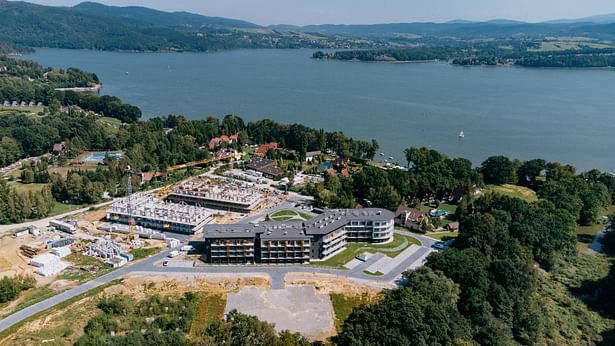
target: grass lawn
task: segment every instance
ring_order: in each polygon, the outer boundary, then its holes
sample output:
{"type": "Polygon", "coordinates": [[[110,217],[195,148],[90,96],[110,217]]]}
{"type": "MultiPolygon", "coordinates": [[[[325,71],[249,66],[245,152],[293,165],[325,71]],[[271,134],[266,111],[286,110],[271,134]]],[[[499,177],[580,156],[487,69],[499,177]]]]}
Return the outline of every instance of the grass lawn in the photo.
{"type": "Polygon", "coordinates": [[[533,202],[538,200],[536,192],[526,187],[519,186],[508,184],[502,185],[489,185],[485,188],[485,192],[493,192],[502,194],[511,197],[518,198],[524,200],[528,202],[533,202]]]}
{"type": "Polygon", "coordinates": [[[152,247],[148,248],[139,248],[133,249],[132,253],[134,257],[134,260],[136,260],[148,257],[156,254],[161,251],[161,248],[157,247],[152,247]]]}
{"type": "Polygon", "coordinates": [[[288,209],[278,210],[268,216],[273,221],[283,222],[288,221],[306,221],[312,218],[309,214],[298,211],[288,209]]]}
{"type": "Polygon", "coordinates": [[[73,264],[75,268],[66,270],[58,276],[58,280],[66,280],[73,281],[77,283],[82,283],[103,275],[110,272],[112,270],[105,267],[104,263],[101,259],[83,255],[83,254],[75,252],[63,259],[73,264]]]}
{"type": "Polygon", "coordinates": [[[407,236],[396,234],[395,233],[393,241],[387,244],[350,243],[346,245],[346,249],[333,257],[323,261],[315,261],[310,263],[310,265],[332,267],[344,269],[344,265],[357,256],[365,252],[372,253],[382,252],[391,257],[394,257],[413,244],[420,245],[420,243],[417,239],[407,236]]]}
{"type": "Polygon", "coordinates": [[[56,201],[53,207],[49,216],[59,215],[83,208],[86,207],[82,205],[68,204],[61,203],[56,201]]]}
{"type": "Polygon", "coordinates": [[[459,232],[429,232],[425,234],[425,235],[432,238],[440,240],[448,240],[454,238],[456,238],[459,234],[459,232]]]}
{"type": "Polygon", "coordinates": [[[40,193],[45,187],[50,186],[52,185],[50,184],[34,184],[36,183],[28,184],[23,184],[20,182],[14,181],[10,181],[8,185],[12,187],[19,193],[26,193],[26,194],[30,192],[36,193],[40,193]]]}
{"type": "Polygon", "coordinates": [[[98,168],[104,169],[108,169],[108,167],[104,166],[99,166],[95,164],[87,164],[77,167],[64,166],[60,167],[52,167],[48,169],[49,174],[56,173],[60,174],[63,178],[67,177],[69,171],[84,171],[82,172],[90,171],[94,171],[98,168]]]}
{"type": "Polygon", "coordinates": [[[101,125],[108,134],[115,134],[118,132],[121,125],[121,121],[117,119],[108,117],[103,117],[96,120],[97,124],[101,125]]]}
{"type": "Polygon", "coordinates": [[[336,330],[340,331],[344,321],[345,321],[355,308],[356,308],[370,304],[371,302],[370,298],[366,295],[356,296],[348,296],[341,294],[331,293],[330,298],[333,306],[335,317],[335,322],[336,330]]]}

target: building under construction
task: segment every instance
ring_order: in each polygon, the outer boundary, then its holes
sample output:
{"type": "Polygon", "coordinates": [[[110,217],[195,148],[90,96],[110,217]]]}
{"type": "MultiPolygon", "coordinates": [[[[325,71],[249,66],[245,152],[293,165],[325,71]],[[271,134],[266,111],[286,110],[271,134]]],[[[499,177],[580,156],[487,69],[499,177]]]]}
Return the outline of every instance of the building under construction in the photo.
{"type": "Polygon", "coordinates": [[[189,204],[209,208],[241,213],[249,213],[259,207],[264,200],[266,192],[253,184],[226,178],[212,179],[200,177],[189,181],[174,188],[167,198],[168,201],[179,203],[183,202],[189,204]]]}
{"type": "Polygon", "coordinates": [[[130,204],[127,198],[120,200],[112,205],[108,211],[107,216],[108,221],[127,224],[132,216],[136,225],[152,229],[185,234],[192,234],[202,231],[203,227],[214,219],[211,212],[204,208],[182,203],[173,203],[161,201],[148,194],[133,194],[130,198],[130,204]]]}

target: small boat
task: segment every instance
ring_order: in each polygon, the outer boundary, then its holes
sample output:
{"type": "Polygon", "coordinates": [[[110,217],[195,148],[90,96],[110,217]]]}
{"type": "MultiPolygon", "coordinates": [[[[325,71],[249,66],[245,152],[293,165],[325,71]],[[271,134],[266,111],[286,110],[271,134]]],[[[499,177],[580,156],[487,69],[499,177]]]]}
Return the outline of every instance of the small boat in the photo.
{"type": "Polygon", "coordinates": [[[125,72],[125,75],[129,75],[129,72],[125,72]]]}
{"type": "Polygon", "coordinates": [[[389,160],[393,160],[394,158],[393,157],[389,157],[389,160]]]}
{"type": "Polygon", "coordinates": [[[380,156],[384,156],[384,153],[380,153],[380,156]]]}
{"type": "Polygon", "coordinates": [[[458,136],[460,139],[464,138],[465,136],[463,131],[461,131],[458,136]]]}

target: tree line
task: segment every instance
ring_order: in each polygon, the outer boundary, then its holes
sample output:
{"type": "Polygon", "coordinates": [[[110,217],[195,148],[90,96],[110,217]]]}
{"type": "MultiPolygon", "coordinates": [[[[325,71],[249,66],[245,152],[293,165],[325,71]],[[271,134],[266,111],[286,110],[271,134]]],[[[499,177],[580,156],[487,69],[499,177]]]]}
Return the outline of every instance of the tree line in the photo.
{"type": "Polygon", "coordinates": [[[386,48],[376,49],[337,51],[333,53],[315,52],[311,58],[325,60],[358,61],[372,62],[377,61],[410,62],[440,60],[449,61],[454,65],[467,66],[476,66],[485,65],[489,66],[502,65],[515,65],[529,67],[559,67],[574,68],[607,67],[615,66],[615,48],[593,48],[582,45],[575,49],[568,49],[555,51],[545,50],[539,50],[541,41],[514,40],[506,39],[487,42],[449,42],[444,45],[436,43],[427,44],[416,47],[386,48]]]}

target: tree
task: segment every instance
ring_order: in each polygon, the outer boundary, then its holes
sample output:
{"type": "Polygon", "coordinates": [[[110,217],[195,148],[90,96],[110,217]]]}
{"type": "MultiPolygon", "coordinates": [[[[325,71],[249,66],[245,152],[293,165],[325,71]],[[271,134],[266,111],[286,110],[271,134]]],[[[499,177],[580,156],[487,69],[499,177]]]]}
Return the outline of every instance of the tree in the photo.
{"type": "Polygon", "coordinates": [[[615,256],[615,215],[611,215],[603,236],[601,242],[604,252],[612,256],[615,256]]]}
{"type": "Polygon", "coordinates": [[[391,185],[386,185],[373,188],[369,190],[368,199],[372,202],[372,206],[392,210],[394,210],[400,205],[401,199],[399,195],[391,185]]]}
{"type": "Polygon", "coordinates": [[[344,323],[341,332],[332,340],[338,345],[444,345],[458,343],[471,340],[471,335],[469,323],[459,312],[456,305],[459,298],[459,287],[440,272],[436,272],[424,268],[414,272],[405,274],[408,281],[408,286],[387,292],[382,300],[375,304],[355,309],[344,323]]]}
{"type": "Polygon", "coordinates": [[[514,166],[512,161],[506,157],[502,156],[492,156],[483,162],[481,166],[481,172],[483,176],[484,182],[488,184],[504,184],[511,183],[515,182],[515,173],[514,166]]]}

